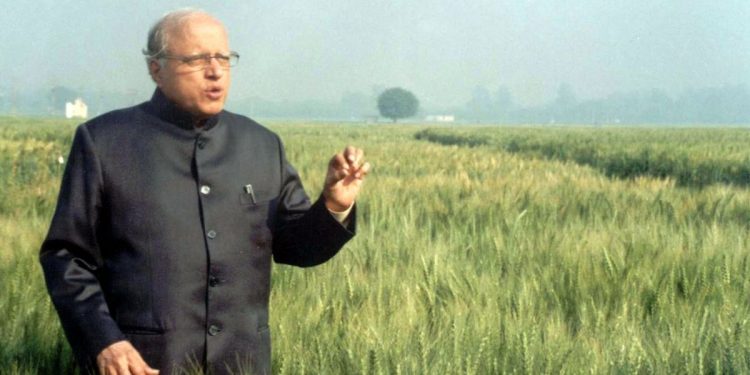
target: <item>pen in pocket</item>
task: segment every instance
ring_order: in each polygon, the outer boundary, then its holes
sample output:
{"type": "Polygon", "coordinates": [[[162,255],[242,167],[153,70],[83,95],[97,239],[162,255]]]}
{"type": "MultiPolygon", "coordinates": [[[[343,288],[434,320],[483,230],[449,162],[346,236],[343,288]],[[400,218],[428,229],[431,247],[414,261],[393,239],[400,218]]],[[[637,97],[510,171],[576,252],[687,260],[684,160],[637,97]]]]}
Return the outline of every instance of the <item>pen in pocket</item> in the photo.
{"type": "Polygon", "coordinates": [[[253,204],[255,204],[257,203],[253,188],[251,184],[248,184],[244,186],[244,191],[250,198],[253,204]]]}

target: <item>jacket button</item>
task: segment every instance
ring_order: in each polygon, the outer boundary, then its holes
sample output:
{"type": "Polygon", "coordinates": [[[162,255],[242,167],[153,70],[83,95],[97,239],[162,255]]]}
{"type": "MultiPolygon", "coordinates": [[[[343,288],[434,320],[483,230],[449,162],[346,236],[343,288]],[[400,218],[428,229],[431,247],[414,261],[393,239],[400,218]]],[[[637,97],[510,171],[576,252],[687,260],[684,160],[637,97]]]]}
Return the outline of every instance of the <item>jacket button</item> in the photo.
{"type": "Polygon", "coordinates": [[[197,147],[200,149],[204,149],[206,145],[207,141],[205,138],[199,138],[197,142],[197,147]]]}
{"type": "Polygon", "coordinates": [[[208,195],[209,194],[211,190],[210,186],[206,185],[202,185],[200,188],[200,193],[204,195],[208,195]]]}
{"type": "Polygon", "coordinates": [[[211,230],[207,232],[207,236],[209,239],[213,239],[215,238],[217,234],[214,230],[211,230]]]}
{"type": "Polygon", "coordinates": [[[222,330],[221,327],[220,327],[216,325],[211,325],[208,331],[209,335],[214,336],[218,334],[222,330]]]}
{"type": "Polygon", "coordinates": [[[218,285],[219,284],[219,280],[217,277],[213,276],[209,276],[209,285],[210,287],[214,287],[218,285]]]}

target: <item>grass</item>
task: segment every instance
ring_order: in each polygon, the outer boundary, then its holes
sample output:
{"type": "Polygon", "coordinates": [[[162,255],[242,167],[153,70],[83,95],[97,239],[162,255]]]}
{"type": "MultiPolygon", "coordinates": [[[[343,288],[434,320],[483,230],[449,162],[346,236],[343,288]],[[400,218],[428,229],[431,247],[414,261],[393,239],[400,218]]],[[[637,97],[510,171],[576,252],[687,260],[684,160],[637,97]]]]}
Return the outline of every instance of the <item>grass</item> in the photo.
{"type": "MultiPolygon", "coordinates": [[[[506,128],[446,128],[426,130],[419,126],[373,126],[275,123],[270,126],[284,138],[289,158],[300,172],[311,196],[319,194],[327,158],[348,143],[363,147],[373,167],[360,202],[359,233],[336,258],[319,267],[303,270],[285,266],[274,266],[271,305],[274,374],[330,374],[661,373],[750,373],[749,312],[750,260],[747,252],[750,194],[742,183],[683,183],[675,174],[654,178],[648,173],[622,177],[574,157],[550,156],[528,145],[553,144],[566,150],[598,146],[602,156],[649,147],[657,153],[687,155],[697,162],[740,164],[750,156],[738,146],[743,140],[740,129],[680,130],[676,133],[648,128],[621,130],[506,128]],[[516,150],[507,150],[508,136],[526,141],[516,150]],[[487,139],[480,144],[444,139],[487,139]],[[581,145],[567,145],[585,135],[589,138],[581,145]],[[710,155],[696,151],[715,149],[710,155]],[[654,141],[675,138],[673,143],[654,141]]],[[[0,247],[0,282],[6,288],[0,299],[0,329],[6,336],[0,354],[0,366],[20,374],[72,372],[70,354],[44,289],[36,254],[54,205],[60,173],[55,160],[69,145],[73,125],[20,122],[0,125],[0,175],[6,189],[0,205],[0,232],[6,239],[0,247]]]]}
{"type": "Polygon", "coordinates": [[[579,164],[591,166],[612,177],[625,178],[644,176],[659,178],[672,178],[678,185],[700,187],[718,183],[746,186],[750,185],[750,155],[746,150],[750,132],[746,128],[726,129],[704,128],[697,129],[683,128],[589,128],[541,127],[507,128],[500,131],[493,131],[488,128],[469,127],[460,131],[436,128],[423,130],[415,135],[417,139],[424,139],[442,144],[467,146],[490,145],[503,151],[554,160],[573,161],[579,164]]]}

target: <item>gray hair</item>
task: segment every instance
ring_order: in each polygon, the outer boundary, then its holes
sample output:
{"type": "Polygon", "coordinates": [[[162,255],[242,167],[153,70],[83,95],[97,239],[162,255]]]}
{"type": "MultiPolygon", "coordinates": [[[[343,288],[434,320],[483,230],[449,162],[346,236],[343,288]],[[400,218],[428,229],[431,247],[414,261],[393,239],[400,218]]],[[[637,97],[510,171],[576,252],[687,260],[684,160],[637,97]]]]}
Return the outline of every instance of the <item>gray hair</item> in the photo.
{"type": "Polygon", "coordinates": [[[191,18],[197,15],[202,15],[211,16],[203,10],[192,8],[184,8],[173,11],[167,13],[153,25],[149,31],[146,48],[142,50],[147,62],[156,61],[163,65],[163,57],[166,53],[169,41],[169,34],[183,25],[191,18]]]}

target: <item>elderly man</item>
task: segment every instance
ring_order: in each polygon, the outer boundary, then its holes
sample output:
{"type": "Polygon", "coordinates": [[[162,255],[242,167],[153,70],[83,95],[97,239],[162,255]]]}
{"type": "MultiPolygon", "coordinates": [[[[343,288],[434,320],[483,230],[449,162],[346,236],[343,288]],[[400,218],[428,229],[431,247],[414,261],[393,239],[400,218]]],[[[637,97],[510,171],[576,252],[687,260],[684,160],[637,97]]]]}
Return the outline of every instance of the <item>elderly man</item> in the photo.
{"type": "Polygon", "coordinates": [[[79,363],[86,369],[106,374],[140,374],[169,373],[196,366],[211,373],[270,373],[270,341],[268,323],[271,261],[306,267],[326,262],[355,234],[354,202],[369,167],[359,149],[348,147],[330,160],[321,197],[311,204],[276,135],[247,118],[222,110],[230,85],[230,68],[240,57],[229,49],[227,33],[219,21],[200,11],[176,11],[165,16],[150,30],[146,52],[149,72],[157,87],[150,101],[98,117],[78,126],[64,176],[56,211],[39,255],[49,292],[79,363]]]}

